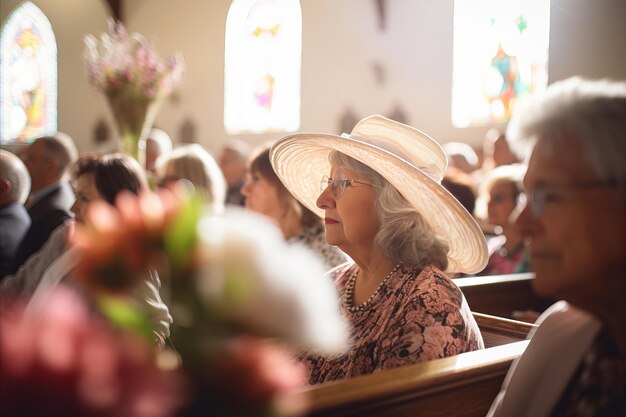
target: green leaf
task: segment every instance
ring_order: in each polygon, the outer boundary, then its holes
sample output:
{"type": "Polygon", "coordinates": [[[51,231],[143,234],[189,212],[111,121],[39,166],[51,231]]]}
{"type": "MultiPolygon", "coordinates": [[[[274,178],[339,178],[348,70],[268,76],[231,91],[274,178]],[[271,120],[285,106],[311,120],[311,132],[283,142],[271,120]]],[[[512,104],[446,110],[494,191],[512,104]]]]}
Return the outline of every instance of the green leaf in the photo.
{"type": "Polygon", "coordinates": [[[152,331],[152,326],[146,314],[133,303],[133,301],[127,298],[101,294],[98,296],[97,303],[99,310],[114,326],[123,330],[129,330],[141,336],[150,342],[154,342],[154,335],[152,331]]]}
{"type": "Polygon", "coordinates": [[[178,213],[164,234],[164,248],[173,268],[177,270],[184,268],[189,256],[193,251],[198,239],[197,228],[198,223],[201,216],[203,203],[202,198],[198,195],[193,195],[184,202],[178,213]]]}

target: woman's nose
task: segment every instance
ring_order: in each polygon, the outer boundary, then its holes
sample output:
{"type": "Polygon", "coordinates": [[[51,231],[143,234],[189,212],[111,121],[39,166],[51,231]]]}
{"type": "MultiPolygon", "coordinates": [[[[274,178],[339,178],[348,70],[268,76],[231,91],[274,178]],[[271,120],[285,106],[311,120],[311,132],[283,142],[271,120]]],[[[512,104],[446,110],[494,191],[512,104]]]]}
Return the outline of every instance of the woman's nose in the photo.
{"type": "Polygon", "coordinates": [[[331,208],[335,206],[335,200],[333,196],[332,197],[331,189],[332,185],[329,185],[325,190],[321,192],[321,193],[316,201],[316,206],[321,209],[326,209],[331,208]]]}
{"type": "Polygon", "coordinates": [[[249,180],[245,180],[240,190],[241,194],[247,197],[248,196],[250,195],[251,189],[251,183],[249,180]]]}
{"type": "Polygon", "coordinates": [[[81,221],[83,219],[80,219],[80,212],[78,200],[75,200],[75,201],[71,207],[70,210],[74,215],[77,221],[81,221]]]}

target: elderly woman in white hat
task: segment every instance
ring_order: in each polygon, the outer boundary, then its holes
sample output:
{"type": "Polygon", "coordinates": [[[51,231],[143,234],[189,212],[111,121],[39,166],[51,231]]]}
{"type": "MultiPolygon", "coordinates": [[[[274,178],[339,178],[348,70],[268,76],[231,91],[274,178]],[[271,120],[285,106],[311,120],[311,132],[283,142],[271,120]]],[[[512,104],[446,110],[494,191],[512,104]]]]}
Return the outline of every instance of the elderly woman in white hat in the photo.
{"type": "Polygon", "coordinates": [[[360,375],[417,362],[440,358],[482,348],[483,344],[480,332],[462,293],[444,271],[474,273],[483,269],[487,260],[486,242],[477,224],[459,202],[440,185],[447,163],[445,153],[437,142],[416,129],[380,116],[372,116],[359,121],[350,135],[294,134],[277,141],[271,151],[272,164],[282,182],[299,201],[324,218],[326,241],[340,248],[354,260],[330,271],[342,298],[342,309],[353,325],[353,345],[342,357],[302,357],[310,372],[309,382],[313,384],[360,375]]]}

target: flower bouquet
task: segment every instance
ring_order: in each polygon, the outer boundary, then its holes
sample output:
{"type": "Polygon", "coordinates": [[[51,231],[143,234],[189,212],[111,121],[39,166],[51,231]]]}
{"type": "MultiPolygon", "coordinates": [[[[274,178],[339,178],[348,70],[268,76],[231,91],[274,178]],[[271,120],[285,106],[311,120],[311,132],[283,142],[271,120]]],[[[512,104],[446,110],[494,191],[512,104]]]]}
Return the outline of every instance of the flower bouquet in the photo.
{"type": "MultiPolygon", "coordinates": [[[[84,227],[78,226],[72,242],[81,254],[81,261],[74,274],[76,279],[92,298],[117,298],[120,302],[97,303],[101,314],[122,333],[143,334],[134,326],[141,312],[127,313],[134,308],[124,302],[123,294],[130,291],[146,266],[158,269],[162,278],[169,279],[172,292],[170,307],[174,318],[171,341],[182,358],[182,366],[176,370],[138,371],[153,378],[143,383],[160,385],[140,392],[160,392],[164,380],[183,381],[169,388],[170,395],[159,398],[167,404],[159,415],[201,415],[244,416],[289,415],[303,409],[303,398],[292,393],[307,380],[303,370],[295,361],[296,352],[309,351],[329,354],[342,352],[348,342],[347,323],[340,313],[338,297],[333,283],[323,276],[324,269],[320,260],[303,247],[287,246],[279,230],[265,218],[243,211],[236,211],[217,216],[198,198],[174,189],[139,196],[119,195],[115,207],[96,201],[89,207],[84,227]]],[[[158,354],[159,363],[165,363],[170,351],[158,354]]],[[[2,341],[12,341],[15,337],[4,337],[0,344],[0,358],[4,355],[2,341]]],[[[106,396],[95,387],[88,397],[106,396]]],[[[112,391],[117,384],[108,383],[107,388],[112,391]]],[[[123,389],[121,380],[116,389],[123,389]]]]}
{"type": "Polygon", "coordinates": [[[111,18],[108,22],[108,33],[103,33],[99,40],[89,33],[84,39],[85,47],[84,55],[87,77],[91,85],[106,96],[118,127],[121,140],[122,150],[139,160],[140,156],[139,147],[153,123],[162,99],[169,95],[176,84],[180,81],[184,67],[183,55],[177,54],[163,62],[153,45],[138,33],[129,34],[123,24],[111,18]]]}

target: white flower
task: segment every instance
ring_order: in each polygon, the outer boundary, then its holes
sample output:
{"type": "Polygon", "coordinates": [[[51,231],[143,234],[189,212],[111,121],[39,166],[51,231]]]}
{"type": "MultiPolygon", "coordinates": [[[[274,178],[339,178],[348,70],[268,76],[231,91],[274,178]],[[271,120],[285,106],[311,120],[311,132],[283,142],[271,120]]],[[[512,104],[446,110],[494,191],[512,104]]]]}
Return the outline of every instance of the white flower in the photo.
{"type": "Polygon", "coordinates": [[[340,353],[347,347],[349,335],[348,324],[340,312],[338,295],[333,282],[326,276],[323,264],[308,248],[297,246],[288,246],[278,228],[263,216],[237,209],[229,209],[224,216],[207,215],[201,220],[198,227],[203,263],[197,278],[197,289],[204,302],[218,313],[221,319],[225,319],[263,336],[275,337],[299,348],[324,354],[340,353]]]}

